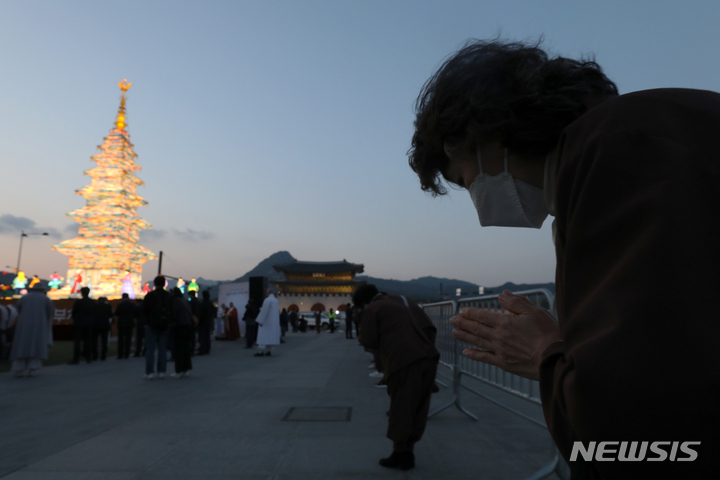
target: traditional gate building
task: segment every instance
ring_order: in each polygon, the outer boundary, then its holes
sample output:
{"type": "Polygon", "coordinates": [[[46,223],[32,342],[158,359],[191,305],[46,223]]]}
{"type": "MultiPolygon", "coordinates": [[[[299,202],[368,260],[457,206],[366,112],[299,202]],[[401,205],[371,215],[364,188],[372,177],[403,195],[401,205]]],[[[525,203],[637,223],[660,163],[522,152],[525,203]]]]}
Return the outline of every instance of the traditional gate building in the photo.
{"type": "Polygon", "coordinates": [[[285,280],[271,281],[279,290],[278,297],[280,309],[285,308],[291,311],[309,312],[317,310],[326,311],[332,309],[344,311],[346,303],[351,303],[354,290],[367,282],[354,279],[355,275],[364,272],[364,265],[350,263],[345,260],[341,262],[312,262],[296,261],[285,264],[272,266],[275,270],[285,276],[285,280]]]}

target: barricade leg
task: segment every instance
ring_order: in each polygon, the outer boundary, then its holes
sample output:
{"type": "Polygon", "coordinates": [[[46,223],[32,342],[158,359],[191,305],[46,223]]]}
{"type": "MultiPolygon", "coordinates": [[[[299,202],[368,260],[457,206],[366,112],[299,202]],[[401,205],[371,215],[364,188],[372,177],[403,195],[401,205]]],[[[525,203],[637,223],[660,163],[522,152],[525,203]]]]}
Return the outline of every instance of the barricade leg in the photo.
{"type": "Polygon", "coordinates": [[[552,446],[553,458],[549,463],[545,465],[524,480],[540,480],[548,477],[554,474],[556,474],[558,478],[563,479],[568,478],[564,471],[563,466],[564,461],[561,457],[553,441],[552,446]]]}
{"type": "Polygon", "coordinates": [[[475,415],[463,407],[461,403],[460,391],[461,389],[461,372],[459,366],[457,365],[453,367],[453,398],[447,402],[433,409],[428,415],[429,418],[453,406],[477,422],[478,419],[475,415]]]}

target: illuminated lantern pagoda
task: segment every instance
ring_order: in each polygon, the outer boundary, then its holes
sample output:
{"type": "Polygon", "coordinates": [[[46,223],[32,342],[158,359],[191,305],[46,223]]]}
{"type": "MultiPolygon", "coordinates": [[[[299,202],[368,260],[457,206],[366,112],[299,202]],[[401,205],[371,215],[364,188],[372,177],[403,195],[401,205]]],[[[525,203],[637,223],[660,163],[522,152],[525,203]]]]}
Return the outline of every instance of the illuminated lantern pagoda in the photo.
{"type": "Polygon", "coordinates": [[[66,215],[79,223],[79,236],[56,245],[52,248],[69,257],[68,282],[64,288],[48,293],[53,298],[69,297],[72,289],[70,279],[80,279],[81,284],[90,288],[92,297],[120,298],[124,282],[130,277],[135,294],[141,292],[142,263],[156,258],[152,252],[139,244],[140,229],[151,228],[150,224],[138,216],[136,208],[148,204],[135,190],[145,184],[134,174],[142,168],[135,162],[136,156],[128,134],[125,114],[126,92],[132,84],[124,80],[119,85],[122,92],[120,107],[114,127],[98,148],[99,152],[90,159],[98,164],[83,173],[91,178],[91,183],[76,192],[86,199],[86,205],[66,215]]]}

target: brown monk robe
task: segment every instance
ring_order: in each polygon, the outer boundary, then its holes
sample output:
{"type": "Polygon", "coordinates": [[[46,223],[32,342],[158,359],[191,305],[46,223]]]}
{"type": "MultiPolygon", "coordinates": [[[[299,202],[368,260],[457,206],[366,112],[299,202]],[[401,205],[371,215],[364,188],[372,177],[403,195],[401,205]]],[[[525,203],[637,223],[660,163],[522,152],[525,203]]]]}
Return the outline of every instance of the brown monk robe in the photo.
{"type": "Polygon", "coordinates": [[[390,459],[380,460],[383,466],[397,466],[404,469],[414,466],[413,446],[422,436],[426,425],[432,389],[434,385],[439,353],[434,346],[436,330],[430,319],[416,303],[399,296],[379,294],[363,309],[359,341],[366,349],[378,352],[382,361],[388,393],[391,399],[387,437],[393,441],[393,455],[404,454],[413,460],[407,463],[395,465],[382,463],[390,459]]]}
{"type": "Polygon", "coordinates": [[[228,317],[228,321],[227,322],[228,326],[227,337],[228,340],[236,340],[241,337],[240,333],[237,308],[230,301],[230,308],[227,313],[228,317]]]}
{"type": "MultiPolygon", "coordinates": [[[[712,92],[678,89],[658,89],[622,95],[597,105],[566,128],[560,142],[554,171],[549,172],[554,188],[557,307],[563,341],[552,344],[544,351],[540,377],[543,408],[550,431],[564,457],[570,460],[574,442],[617,442],[605,446],[605,458],[618,459],[623,442],[647,442],[644,461],[583,461],[581,454],[570,464],[574,478],[632,479],[647,478],[715,478],[720,434],[720,296],[720,95],[712,92]],[[689,447],[697,453],[697,461],[679,461],[694,456],[668,442],[702,442],[689,447]],[[646,461],[664,456],[651,450],[651,443],[664,440],[665,461],[646,461]]],[[[635,456],[643,452],[642,444],[637,443],[635,456]]]]}

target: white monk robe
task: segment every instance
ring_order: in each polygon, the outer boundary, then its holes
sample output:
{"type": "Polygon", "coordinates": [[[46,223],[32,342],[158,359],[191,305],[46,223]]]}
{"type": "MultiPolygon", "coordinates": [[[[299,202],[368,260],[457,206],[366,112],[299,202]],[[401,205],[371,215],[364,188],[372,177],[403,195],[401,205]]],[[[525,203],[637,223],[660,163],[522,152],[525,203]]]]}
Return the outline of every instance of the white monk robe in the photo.
{"type": "Polygon", "coordinates": [[[43,359],[47,359],[48,348],[52,343],[52,322],[54,311],[54,304],[45,294],[42,289],[38,290],[33,289],[19,300],[16,307],[19,314],[19,319],[15,331],[10,357],[12,364],[12,370],[16,376],[27,375],[33,375],[41,368],[43,359]]]}
{"type": "Polygon", "coordinates": [[[280,321],[279,302],[272,293],[264,301],[256,320],[258,327],[257,343],[259,350],[263,351],[267,349],[270,350],[272,345],[276,345],[280,344],[280,338],[281,334],[280,327],[280,321]]]}

